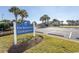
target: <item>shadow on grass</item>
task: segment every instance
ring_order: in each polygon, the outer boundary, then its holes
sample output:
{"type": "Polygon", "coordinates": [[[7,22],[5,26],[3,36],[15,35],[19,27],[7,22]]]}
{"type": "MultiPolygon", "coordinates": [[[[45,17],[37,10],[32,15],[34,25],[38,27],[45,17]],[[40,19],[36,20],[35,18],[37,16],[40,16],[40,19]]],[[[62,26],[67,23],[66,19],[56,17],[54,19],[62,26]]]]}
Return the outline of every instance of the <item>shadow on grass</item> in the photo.
{"type": "Polygon", "coordinates": [[[21,53],[30,48],[36,45],[41,42],[43,38],[41,37],[39,37],[32,40],[27,41],[29,42],[23,42],[19,44],[11,46],[8,51],[8,53],[21,53]]]}

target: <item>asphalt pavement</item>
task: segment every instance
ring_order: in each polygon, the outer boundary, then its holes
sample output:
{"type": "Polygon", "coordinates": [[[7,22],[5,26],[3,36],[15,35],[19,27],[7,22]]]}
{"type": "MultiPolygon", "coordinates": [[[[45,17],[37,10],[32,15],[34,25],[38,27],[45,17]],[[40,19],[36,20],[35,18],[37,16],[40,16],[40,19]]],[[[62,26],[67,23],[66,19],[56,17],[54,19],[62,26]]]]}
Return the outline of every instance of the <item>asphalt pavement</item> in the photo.
{"type": "Polygon", "coordinates": [[[50,35],[54,35],[63,37],[73,39],[78,39],[79,41],[79,28],[66,28],[54,27],[46,27],[48,28],[44,28],[36,29],[37,32],[46,34],[50,35]]]}

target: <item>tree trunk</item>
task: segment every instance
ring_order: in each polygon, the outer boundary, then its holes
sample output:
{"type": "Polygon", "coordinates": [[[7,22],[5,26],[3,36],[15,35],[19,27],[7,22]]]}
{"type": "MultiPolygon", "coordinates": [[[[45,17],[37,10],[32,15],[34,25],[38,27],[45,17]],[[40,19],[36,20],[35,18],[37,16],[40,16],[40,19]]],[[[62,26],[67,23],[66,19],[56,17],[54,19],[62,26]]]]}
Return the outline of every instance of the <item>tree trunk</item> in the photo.
{"type": "Polygon", "coordinates": [[[15,14],[15,19],[17,22],[17,14],[15,14]]]}
{"type": "Polygon", "coordinates": [[[22,17],[22,22],[24,18],[25,17],[22,17]]]}
{"type": "Polygon", "coordinates": [[[47,22],[47,18],[45,21],[45,25],[47,23],[46,20],[47,22]]]}

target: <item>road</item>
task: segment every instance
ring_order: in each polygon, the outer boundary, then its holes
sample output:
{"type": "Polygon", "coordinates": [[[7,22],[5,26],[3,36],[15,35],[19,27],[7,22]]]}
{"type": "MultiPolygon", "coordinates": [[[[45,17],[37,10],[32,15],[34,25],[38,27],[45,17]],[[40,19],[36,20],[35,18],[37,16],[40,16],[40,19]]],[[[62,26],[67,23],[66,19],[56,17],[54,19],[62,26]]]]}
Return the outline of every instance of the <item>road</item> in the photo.
{"type": "Polygon", "coordinates": [[[13,31],[2,31],[4,32],[0,31],[0,36],[8,35],[13,34],[13,31]]]}
{"type": "Polygon", "coordinates": [[[45,34],[54,35],[61,36],[67,38],[69,38],[71,32],[72,32],[71,37],[71,39],[79,39],[79,28],[65,28],[53,27],[47,27],[49,28],[44,28],[36,29],[37,32],[40,32],[45,34]]]}

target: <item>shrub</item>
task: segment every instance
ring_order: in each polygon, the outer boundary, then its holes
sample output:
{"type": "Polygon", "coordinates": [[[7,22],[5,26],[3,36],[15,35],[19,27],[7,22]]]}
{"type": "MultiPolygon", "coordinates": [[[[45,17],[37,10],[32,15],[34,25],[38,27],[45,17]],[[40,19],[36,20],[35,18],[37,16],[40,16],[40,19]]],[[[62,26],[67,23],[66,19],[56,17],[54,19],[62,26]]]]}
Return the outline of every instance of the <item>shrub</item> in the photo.
{"type": "Polygon", "coordinates": [[[6,31],[4,30],[10,30],[10,25],[11,24],[7,23],[3,22],[5,23],[0,23],[0,30],[6,31]]]}

